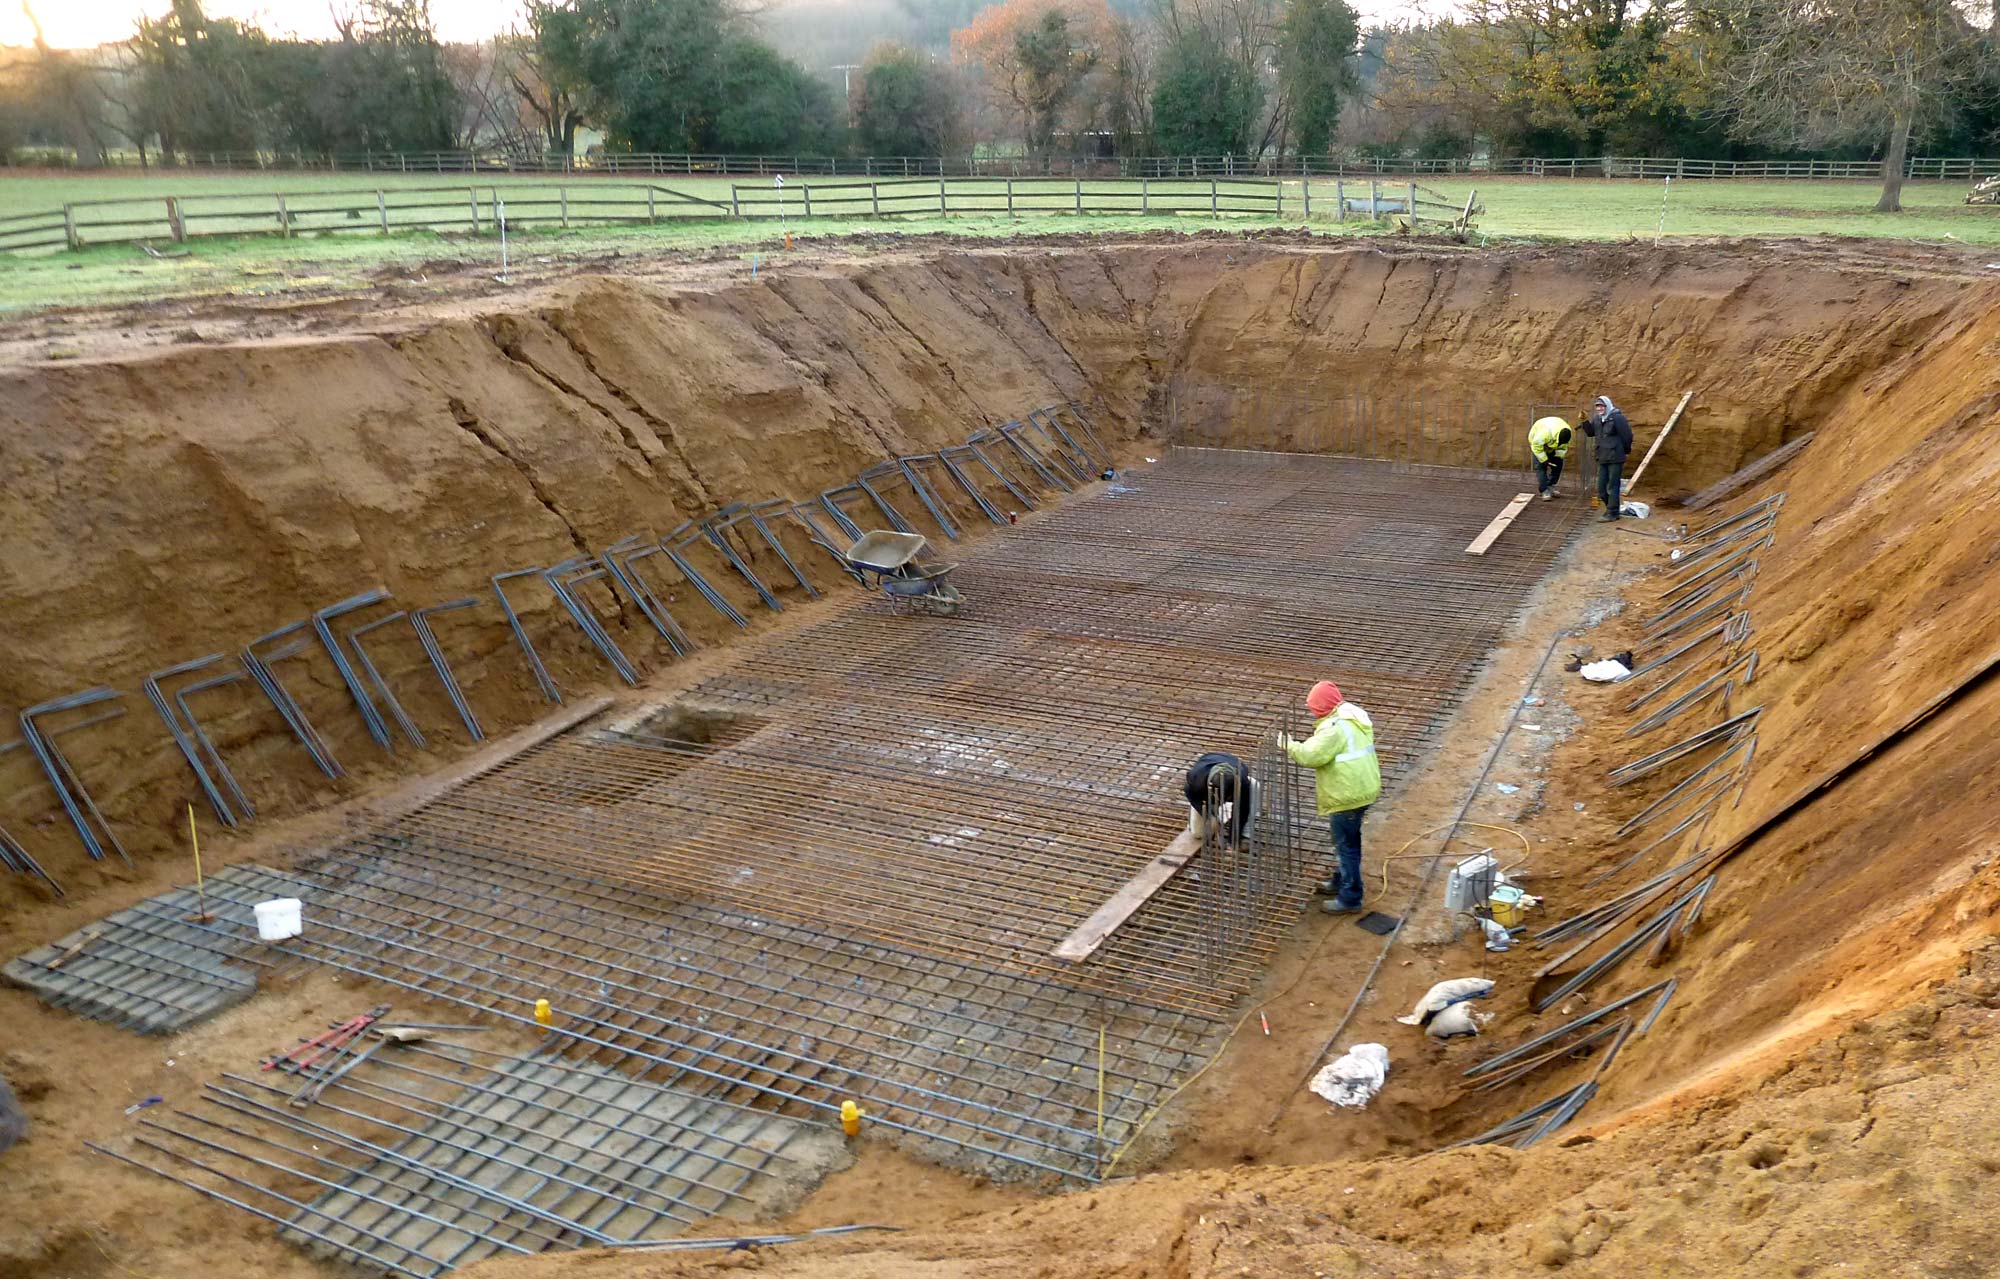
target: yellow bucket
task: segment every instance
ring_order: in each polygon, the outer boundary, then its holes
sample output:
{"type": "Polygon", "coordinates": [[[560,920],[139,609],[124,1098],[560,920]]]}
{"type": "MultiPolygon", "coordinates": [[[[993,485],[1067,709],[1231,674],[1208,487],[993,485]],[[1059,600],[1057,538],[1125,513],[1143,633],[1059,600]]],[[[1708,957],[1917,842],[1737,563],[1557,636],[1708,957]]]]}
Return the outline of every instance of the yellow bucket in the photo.
{"type": "Polygon", "coordinates": [[[1526,911],[1517,890],[1504,889],[1489,898],[1489,908],[1492,920],[1509,929],[1519,926],[1525,921],[1526,911]]]}

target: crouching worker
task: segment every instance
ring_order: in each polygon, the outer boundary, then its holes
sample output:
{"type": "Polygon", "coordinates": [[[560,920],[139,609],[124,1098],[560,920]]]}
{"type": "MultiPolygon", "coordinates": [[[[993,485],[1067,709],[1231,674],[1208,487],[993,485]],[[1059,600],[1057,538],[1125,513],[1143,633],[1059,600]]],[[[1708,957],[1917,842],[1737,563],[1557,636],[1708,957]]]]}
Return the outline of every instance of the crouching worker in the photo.
{"type": "Polygon", "coordinates": [[[1573,442],[1574,434],[1569,424],[1562,417],[1550,416],[1539,419],[1532,424],[1529,433],[1529,443],[1536,470],[1540,498],[1544,501],[1554,500],[1568,450],[1573,442]]]}
{"type": "Polygon", "coordinates": [[[1282,739],[1291,761],[1315,770],[1317,812],[1328,820],[1339,869],[1335,877],[1320,884],[1319,891],[1326,899],[1320,908],[1328,914],[1355,914],[1363,908],[1362,829],[1365,812],[1380,794],[1381,780],[1371,720],[1365,710],[1345,699],[1336,684],[1323,680],[1310,689],[1306,703],[1315,720],[1313,733],[1305,740],[1282,739]]]}
{"type": "Polygon", "coordinates": [[[1188,830],[1198,838],[1205,836],[1212,823],[1222,823],[1224,836],[1230,844],[1240,844],[1245,826],[1256,810],[1257,783],[1241,759],[1229,753],[1213,752],[1200,756],[1187,770],[1184,783],[1184,796],[1191,810],[1188,830]]]}

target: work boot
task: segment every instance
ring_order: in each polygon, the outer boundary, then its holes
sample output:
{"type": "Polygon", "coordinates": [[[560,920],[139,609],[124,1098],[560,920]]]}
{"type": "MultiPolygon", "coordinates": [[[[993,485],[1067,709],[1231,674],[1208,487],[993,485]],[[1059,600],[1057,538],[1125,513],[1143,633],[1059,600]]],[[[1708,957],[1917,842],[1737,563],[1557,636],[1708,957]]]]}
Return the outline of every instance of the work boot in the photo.
{"type": "Polygon", "coordinates": [[[1338,897],[1341,880],[1337,875],[1317,882],[1314,891],[1317,896],[1328,898],[1338,897]]]}
{"type": "Polygon", "coordinates": [[[1599,522],[1615,522],[1619,517],[1611,511],[1607,511],[1599,516],[1599,522]]]}
{"type": "Polygon", "coordinates": [[[1546,502],[1554,500],[1555,494],[1549,490],[1543,490],[1540,494],[1540,500],[1546,502]]]}
{"type": "Polygon", "coordinates": [[[1349,906],[1342,905],[1336,900],[1328,900],[1321,903],[1320,909],[1323,914],[1332,915],[1349,915],[1360,914],[1365,908],[1360,904],[1349,906]]]}

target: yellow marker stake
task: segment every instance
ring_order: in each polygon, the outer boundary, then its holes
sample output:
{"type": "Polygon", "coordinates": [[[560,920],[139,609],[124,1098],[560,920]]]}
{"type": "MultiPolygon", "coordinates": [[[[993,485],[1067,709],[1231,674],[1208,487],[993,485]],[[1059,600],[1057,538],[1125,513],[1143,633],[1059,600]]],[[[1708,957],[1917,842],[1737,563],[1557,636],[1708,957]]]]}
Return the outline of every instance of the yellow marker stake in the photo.
{"type": "Polygon", "coordinates": [[[552,1027],[552,1011],[550,1001],[546,998],[538,998],[535,1004],[534,1015],[536,1022],[544,1027],[552,1027]]]}
{"type": "Polygon", "coordinates": [[[840,1112],[842,1129],[849,1138],[858,1136],[863,1112],[854,1100],[847,1100],[842,1103],[840,1112]]]}
{"type": "Polygon", "coordinates": [[[193,807],[190,802],[187,806],[187,812],[197,885],[198,903],[197,922],[205,922],[211,919],[205,907],[205,885],[200,861],[198,835],[193,807]]]}
{"type": "Polygon", "coordinates": [[[1097,1131],[1101,1164],[1104,1141],[1105,1083],[1106,1029],[1102,1024],[1100,1030],[1098,1077],[1097,1131]]]}

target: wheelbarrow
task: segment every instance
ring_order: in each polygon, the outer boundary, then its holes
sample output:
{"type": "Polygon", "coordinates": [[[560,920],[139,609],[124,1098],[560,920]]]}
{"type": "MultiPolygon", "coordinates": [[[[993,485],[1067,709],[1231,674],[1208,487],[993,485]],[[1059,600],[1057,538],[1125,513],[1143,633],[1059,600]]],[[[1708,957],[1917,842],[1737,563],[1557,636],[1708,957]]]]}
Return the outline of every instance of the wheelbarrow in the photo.
{"type": "Polygon", "coordinates": [[[851,545],[844,557],[865,578],[871,578],[898,611],[907,613],[922,612],[936,616],[956,616],[961,610],[964,598],[947,579],[957,566],[939,558],[921,534],[886,531],[871,531],[851,545]]]}

